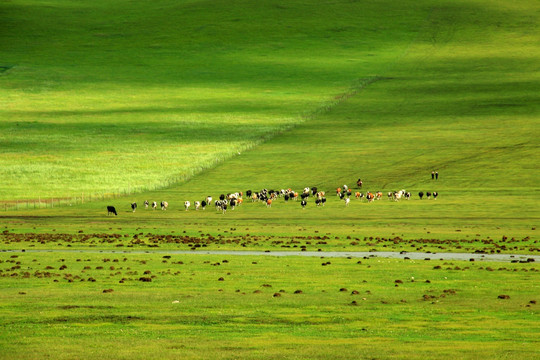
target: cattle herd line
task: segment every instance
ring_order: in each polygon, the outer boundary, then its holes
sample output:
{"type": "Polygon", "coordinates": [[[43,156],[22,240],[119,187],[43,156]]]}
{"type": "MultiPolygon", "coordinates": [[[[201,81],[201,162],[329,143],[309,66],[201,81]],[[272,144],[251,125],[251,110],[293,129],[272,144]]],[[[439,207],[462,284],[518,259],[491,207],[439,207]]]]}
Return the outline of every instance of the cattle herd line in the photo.
{"type": "MultiPolygon", "coordinates": [[[[264,189],[258,192],[247,190],[245,196],[252,202],[264,203],[267,207],[271,207],[273,202],[279,198],[283,198],[285,202],[300,200],[301,207],[305,208],[308,204],[307,200],[312,196],[316,206],[324,206],[326,202],[326,192],[317,190],[317,187],[305,187],[302,192],[296,192],[290,189],[283,189],[279,191],[264,189]]],[[[193,204],[189,201],[184,201],[184,208],[187,212],[192,206],[196,210],[204,210],[213,204],[215,207],[216,211],[224,213],[229,209],[234,210],[236,206],[240,206],[244,201],[243,192],[235,192],[237,193],[221,194],[216,201],[210,195],[200,201],[194,201],[193,204]]],[[[370,203],[377,200],[381,200],[384,196],[382,191],[361,193],[360,191],[353,192],[346,184],[342,187],[338,187],[335,191],[340,200],[344,201],[345,206],[349,206],[352,197],[370,203]]],[[[405,190],[387,192],[387,198],[391,201],[410,200],[412,194],[405,190]]],[[[418,194],[419,198],[436,199],[439,193],[427,191],[426,192],[420,191],[418,194]]],[[[159,207],[157,201],[150,202],[146,199],[144,202],[145,209],[150,209],[155,210],[159,207]]],[[[108,215],[118,215],[114,206],[107,206],[108,215]]],[[[167,210],[169,205],[167,201],[161,201],[159,206],[162,210],[167,210]]],[[[134,213],[138,207],[135,201],[130,207],[134,213]]]]}

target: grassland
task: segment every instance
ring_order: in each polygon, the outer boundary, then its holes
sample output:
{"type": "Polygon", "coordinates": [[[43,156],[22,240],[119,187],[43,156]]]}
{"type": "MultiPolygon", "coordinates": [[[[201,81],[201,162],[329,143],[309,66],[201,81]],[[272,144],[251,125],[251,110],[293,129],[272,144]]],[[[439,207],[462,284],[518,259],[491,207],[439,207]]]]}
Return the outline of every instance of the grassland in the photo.
{"type": "Polygon", "coordinates": [[[538,354],[538,271],[536,263],[495,263],[481,262],[324,258],[325,250],[356,250],[538,254],[538,148],[539,90],[538,4],[531,1],[358,2],[342,1],[325,4],[302,2],[154,1],[150,3],[119,2],[16,1],[0,5],[9,20],[0,22],[0,148],[1,200],[19,200],[19,210],[0,208],[0,249],[20,252],[0,254],[0,358],[153,358],[224,359],[477,358],[534,359],[538,354]],[[270,207],[247,201],[232,212],[183,210],[183,202],[236,191],[290,188],[300,190],[309,185],[327,191],[328,203],[316,208],[311,200],[304,211],[298,203],[278,200],[270,207]],[[363,191],[410,190],[414,198],[395,203],[384,199],[370,204],[354,199],[348,208],[332,194],[336,187],[354,183],[359,176],[365,181],[363,191]],[[205,249],[320,250],[322,258],[287,258],[165,254],[172,250],[205,249]],[[72,197],[72,206],[35,209],[31,198],[72,197]],[[168,211],[141,209],[143,200],[169,201],[168,211]],[[418,200],[417,191],[439,191],[438,200],[418,200]],[[101,200],[96,194],[131,193],[121,197],[101,200]],[[105,205],[116,205],[118,216],[106,216],[105,205]],[[134,214],[128,205],[135,200],[140,206],[134,214]],[[440,179],[430,180],[431,170],[439,171],[440,179]],[[150,252],[112,254],[110,250],[150,252]]]}
{"type": "MultiPolygon", "coordinates": [[[[5,213],[6,230],[33,231],[33,227],[70,233],[121,230],[132,235],[141,231],[154,233],[185,231],[192,235],[202,230],[214,235],[232,227],[245,234],[290,235],[305,227],[311,236],[316,231],[340,236],[434,238],[438,239],[534,238],[538,223],[538,56],[536,23],[537,8],[527,1],[510,4],[477,2],[433,4],[414,1],[381,13],[384,2],[341,4],[333,9],[337,17],[328,20],[323,10],[308,12],[307,23],[292,22],[301,35],[273,21],[266,33],[251,31],[247,39],[241,29],[269,8],[293,18],[308,5],[297,3],[286,11],[269,3],[246,8],[254,14],[219,34],[244,45],[234,61],[224,61],[208,43],[208,49],[198,42],[185,40],[187,25],[171,34],[169,46],[181,51],[175,44],[177,38],[201,50],[190,54],[216,62],[208,65],[209,74],[202,77],[190,67],[183,74],[192,74],[191,81],[212,80],[229,74],[229,82],[213,83],[207,91],[193,88],[186,92],[182,81],[176,92],[192,98],[207,98],[204,108],[221,101],[212,115],[199,117],[201,127],[176,133],[177,126],[157,117],[155,125],[145,127],[143,138],[154,131],[172,135],[171,146],[193,149],[181,154],[172,152],[189,169],[169,173],[174,179],[189,178],[189,180],[164,188],[73,208],[26,212],[26,203],[20,203],[23,211],[5,213]],[[330,195],[336,187],[364,178],[364,191],[410,190],[416,200],[406,204],[355,205],[347,212],[331,201],[324,211],[309,208],[302,212],[298,205],[275,204],[272,210],[253,206],[243,208],[242,211],[219,218],[217,214],[179,213],[185,200],[200,200],[209,194],[215,197],[224,192],[316,186],[330,195]],[[174,215],[125,214],[133,200],[141,204],[145,199],[170,202],[174,215]],[[255,134],[274,137],[247,152],[230,146],[229,138],[246,139],[255,134]],[[245,119],[258,127],[288,117],[285,127],[295,125],[277,134],[272,125],[263,132],[241,125],[245,119]],[[310,53],[302,71],[274,60],[278,65],[262,61],[262,55],[301,62],[302,54],[310,53]],[[204,152],[192,139],[219,139],[215,148],[236,155],[217,165],[223,159],[204,141],[204,152]],[[281,86],[281,99],[253,90],[265,88],[272,79],[274,86],[281,86]],[[417,201],[417,191],[439,191],[438,202],[417,201]],[[123,214],[116,220],[104,218],[104,206],[113,203],[123,214]],[[213,159],[207,170],[199,172],[204,167],[193,165],[202,157],[213,159]],[[431,181],[430,172],[437,169],[441,176],[437,182],[431,181]],[[230,102],[231,98],[253,96],[252,101],[230,102]],[[211,117],[227,117],[232,128],[211,117]],[[283,48],[272,49],[273,40],[280,38],[283,48]],[[258,54],[252,68],[242,63],[258,54]],[[299,77],[277,69],[296,71],[299,77]],[[314,69],[322,61],[327,67],[314,69]]],[[[160,161],[167,157],[163,146],[146,146],[157,137],[152,135],[144,139],[125,135],[140,124],[133,116],[125,119],[117,114],[106,120],[107,125],[121,130],[108,135],[104,141],[88,138],[92,148],[83,171],[75,165],[63,166],[72,169],[62,175],[50,170],[29,176],[2,166],[6,197],[35,197],[45,188],[68,197],[80,192],[115,191],[102,185],[110,180],[120,189],[159,186],[160,180],[171,179],[160,161]],[[94,150],[109,148],[111,138],[128,140],[144,154],[125,161],[122,145],[118,152],[107,150],[118,161],[101,161],[94,150]],[[149,170],[156,181],[142,174],[149,170]]],[[[62,157],[67,163],[78,159],[83,147],[73,127],[84,132],[101,123],[97,115],[93,126],[75,113],[64,131],[51,131],[46,137],[51,140],[32,143],[20,152],[14,148],[2,159],[13,155],[18,167],[30,169],[47,163],[38,161],[20,161],[30,150],[45,156],[44,148],[67,149],[65,142],[53,140],[56,135],[74,142],[73,154],[62,157]]],[[[110,63],[104,71],[109,71],[111,92],[119,86],[129,89],[131,85],[114,77],[127,72],[137,50],[125,45],[133,43],[120,37],[115,44],[129,48],[123,60],[123,72],[110,63]]],[[[49,106],[43,103],[48,95],[39,92],[40,102],[32,104],[33,97],[12,95],[25,90],[9,91],[7,110],[25,105],[39,110],[49,106]]],[[[191,23],[208,21],[200,3],[191,4],[191,23]]],[[[177,59],[176,51],[169,54],[146,52],[149,62],[177,59]]],[[[152,92],[148,86],[139,97],[125,97],[125,106],[138,107],[136,98],[146,101],[152,92]]],[[[158,90],[175,83],[169,76],[144,76],[149,81],[161,80],[158,90]]],[[[12,136],[4,144],[16,144],[15,138],[27,141],[33,134],[27,129],[12,136]]],[[[123,92],[102,94],[112,106],[117,106],[123,92]]],[[[98,42],[87,52],[112,50],[98,42]]],[[[12,73],[2,78],[8,85],[17,83],[12,73]]],[[[190,115],[176,114],[183,128],[190,115]]],[[[87,66],[65,67],[72,71],[84,72],[87,66]]],[[[66,62],[73,61],[72,52],[61,53],[66,62]]],[[[198,34],[214,44],[218,42],[206,33],[198,34]]],[[[3,123],[15,128],[24,124],[10,121],[3,123]]],[[[154,116],[138,114],[144,123],[154,116]]],[[[13,53],[23,58],[24,47],[13,53]]],[[[142,74],[132,69],[131,74],[138,79],[142,74]]],[[[74,46],[75,37],[63,41],[74,46]]],[[[69,86],[84,86],[75,80],[69,86]]]]}
{"type": "Polygon", "coordinates": [[[377,74],[403,51],[415,35],[426,10],[397,6],[396,11],[374,18],[380,4],[363,5],[344,1],[338,4],[313,7],[310,3],[294,2],[283,6],[270,1],[256,3],[242,2],[233,6],[227,1],[213,1],[209,10],[207,1],[164,1],[136,4],[126,1],[88,3],[65,1],[17,1],[1,5],[10,18],[2,24],[3,47],[0,55],[8,70],[2,73],[0,92],[1,171],[4,183],[0,195],[2,200],[66,197],[108,193],[130,193],[159,188],[184,180],[241,152],[298,123],[346,89],[357,79],[377,74]],[[387,26],[380,25],[393,23],[402,13],[412,20],[387,26]]]}
{"type": "Polygon", "coordinates": [[[151,359],[171,358],[268,359],[288,358],[303,359],[349,359],[354,357],[388,359],[411,358],[415,359],[456,357],[466,359],[491,358],[535,358],[538,354],[538,310],[539,278],[537,265],[482,262],[464,263],[458,262],[369,259],[276,257],[212,256],[162,254],[58,253],[27,253],[0,253],[1,284],[3,288],[0,294],[1,358],[29,359],[49,357],[60,359],[84,358],[151,359]]]}

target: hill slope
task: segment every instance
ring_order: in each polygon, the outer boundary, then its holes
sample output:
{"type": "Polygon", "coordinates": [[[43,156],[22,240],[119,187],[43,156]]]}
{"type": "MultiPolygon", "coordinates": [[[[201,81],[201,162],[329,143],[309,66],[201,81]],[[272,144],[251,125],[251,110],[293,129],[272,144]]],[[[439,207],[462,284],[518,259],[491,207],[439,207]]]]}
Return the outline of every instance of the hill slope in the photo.
{"type": "Polygon", "coordinates": [[[18,0],[0,4],[4,20],[0,25],[0,67],[4,70],[0,75],[0,170],[4,185],[0,191],[0,199],[6,200],[80,196],[84,194],[131,192],[160,188],[189,177],[265,140],[277,132],[303,121],[305,116],[346,89],[357,79],[378,74],[400,55],[416,34],[427,13],[426,5],[392,5],[392,11],[380,12],[387,2],[364,3],[345,1],[317,5],[296,0],[281,4],[274,1],[253,2],[249,1],[154,1],[150,2],[110,1],[77,2],[62,0],[29,2],[18,0]]]}

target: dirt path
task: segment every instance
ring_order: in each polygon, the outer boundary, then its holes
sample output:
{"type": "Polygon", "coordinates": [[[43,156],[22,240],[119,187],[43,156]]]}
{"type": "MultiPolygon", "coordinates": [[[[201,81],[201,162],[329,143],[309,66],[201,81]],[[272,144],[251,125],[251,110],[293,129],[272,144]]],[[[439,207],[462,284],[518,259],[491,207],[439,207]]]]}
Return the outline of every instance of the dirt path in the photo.
{"type": "Polygon", "coordinates": [[[323,251],[319,252],[311,251],[198,251],[160,250],[148,251],[150,250],[130,251],[102,250],[78,249],[80,250],[66,250],[54,249],[52,250],[1,250],[0,252],[17,253],[25,252],[30,253],[75,253],[136,254],[152,253],[159,254],[220,255],[239,256],[269,256],[280,257],[289,256],[312,257],[338,258],[340,257],[363,258],[386,258],[399,259],[422,260],[448,260],[471,261],[490,261],[513,262],[540,262],[540,255],[506,254],[488,254],[466,253],[431,253],[409,252],[349,252],[323,251]]]}

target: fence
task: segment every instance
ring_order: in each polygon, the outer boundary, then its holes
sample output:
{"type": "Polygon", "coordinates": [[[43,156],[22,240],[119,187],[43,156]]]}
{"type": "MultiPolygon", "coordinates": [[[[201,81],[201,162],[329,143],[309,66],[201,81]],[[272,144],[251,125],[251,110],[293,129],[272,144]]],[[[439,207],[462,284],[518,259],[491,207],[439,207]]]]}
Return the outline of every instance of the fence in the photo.
{"type": "Polygon", "coordinates": [[[78,197],[50,198],[46,199],[38,198],[39,199],[25,200],[1,201],[0,204],[0,211],[14,211],[21,210],[40,209],[71,206],[82,204],[89,202],[109,199],[113,199],[129,194],[125,192],[120,192],[118,193],[107,193],[86,195],[82,194],[78,197]]]}

